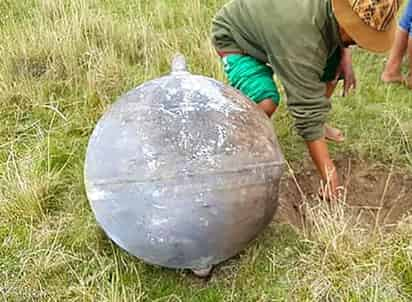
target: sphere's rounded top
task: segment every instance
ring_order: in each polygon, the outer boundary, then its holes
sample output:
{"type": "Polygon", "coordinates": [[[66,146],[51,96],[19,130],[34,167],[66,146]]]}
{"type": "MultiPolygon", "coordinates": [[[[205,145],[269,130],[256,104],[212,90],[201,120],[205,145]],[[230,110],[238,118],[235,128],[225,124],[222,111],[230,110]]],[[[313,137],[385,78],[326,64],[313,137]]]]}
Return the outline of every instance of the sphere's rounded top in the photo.
{"type": "Polygon", "coordinates": [[[178,53],[174,56],[172,63],[172,74],[175,73],[188,73],[186,61],[185,57],[182,54],[178,53]]]}

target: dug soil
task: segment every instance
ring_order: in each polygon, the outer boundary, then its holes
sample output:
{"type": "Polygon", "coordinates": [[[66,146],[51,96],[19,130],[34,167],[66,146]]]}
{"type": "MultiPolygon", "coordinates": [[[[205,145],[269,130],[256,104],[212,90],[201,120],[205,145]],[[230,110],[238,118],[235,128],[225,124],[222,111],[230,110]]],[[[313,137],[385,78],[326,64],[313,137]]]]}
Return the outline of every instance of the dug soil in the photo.
{"type": "MultiPolygon", "coordinates": [[[[375,164],[367,163],[363,161],[350,159],[340,159],[335,162],[340,176],[340,179],[345,188],[343,197],[343,201],[357,214],[361,215],[365,222],[390,226],[412,212],[412,174],[407,173],[397,168],[375,164]]],[[[309,203],[314,202],[318,198],[316,193],[320,187],[320,180],[316,171],[311,162],[306,162],[297,167],[286,168],[286,172],[281,184],[280,199],[279,197],[280,205],[276,218],[276,222],[287,223],[300,228],[305,215],[302,205],[305,202],[309,203]]]]}

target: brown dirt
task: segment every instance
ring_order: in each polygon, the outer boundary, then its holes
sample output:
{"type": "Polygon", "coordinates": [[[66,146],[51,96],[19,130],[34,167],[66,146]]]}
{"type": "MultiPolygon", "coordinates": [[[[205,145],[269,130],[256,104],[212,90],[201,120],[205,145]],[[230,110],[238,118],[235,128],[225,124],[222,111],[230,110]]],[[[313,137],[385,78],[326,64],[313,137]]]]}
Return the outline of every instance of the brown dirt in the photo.
{"type": "MultiPolygon", "coordinates": [[[[377,222],[382,225],[390,225],[395,223],[412,211],[412,175],[401,171],[400,169],[385,167],[381,165],[372,164],[361,161],[349,159],[340,159],[335,162],[339,173],[341,182],[345,187],[345,202],[358,214],[360,213],[366,222],[375,224],[377,222]]],[[[316,171],[311,162],[306,162],[299,167],[292,167],[293,173],[287,172],[282,180],[280,198],[280,207],[276,219],[278,222],[291,224],[298,227],[302,226],[302,216],[304,216],[301,205],[305,200],[310,203],[316,199],[316,193],[320,186],[320,180],[316,171]]]]}

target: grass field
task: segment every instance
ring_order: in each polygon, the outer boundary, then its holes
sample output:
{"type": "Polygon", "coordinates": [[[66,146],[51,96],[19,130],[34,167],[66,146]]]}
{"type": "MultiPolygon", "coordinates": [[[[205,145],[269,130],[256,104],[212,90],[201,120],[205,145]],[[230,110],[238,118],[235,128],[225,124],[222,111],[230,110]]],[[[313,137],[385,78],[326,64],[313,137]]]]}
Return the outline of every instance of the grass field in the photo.
{"type": "MultiPolygon", "coordinates": [[[[240,301],[412,301],[412,218],[405,209],[404,218],[392,226],[366,224],[344,203],[329,209],[324,203],[306,202],[304,208],[309,227],[300,230],[288,225],[272,224],[252,246],[239,256],[217,267],[212,278],[206,281],[196,279],[187,272],[178,272],[146,265],[113,245],[98,228],[86,198],[83,183],[83,164],[87,142],[97,120],[119,95],[143,82],[168,72],[170,58],[178,50],[186,55],[192,72],[224,80],[221,66],[212,49],[208,37],[211,17],[225,0],[160,0],[156,1],[94,0],[0,0],[0,298],[6,301],[240,301]]],[[[401,169],[407,178],[412,172],[411,142],[412,134],[412,93],[402,86],[383,86],[379,79],[385,58],[356,50],[354,60],[359,83],[357,91],[347,98],[335,98],[331,121],[345,131],[347,139],[343,145],[331,147],[335,156],[348,157],[382,165],[388,169],[401,169]]],[[[285,155],[292,167],[298,167],[307,157],[303,144],[294,132],[286,109],[284,105],[273,121],[285,155]]]]}

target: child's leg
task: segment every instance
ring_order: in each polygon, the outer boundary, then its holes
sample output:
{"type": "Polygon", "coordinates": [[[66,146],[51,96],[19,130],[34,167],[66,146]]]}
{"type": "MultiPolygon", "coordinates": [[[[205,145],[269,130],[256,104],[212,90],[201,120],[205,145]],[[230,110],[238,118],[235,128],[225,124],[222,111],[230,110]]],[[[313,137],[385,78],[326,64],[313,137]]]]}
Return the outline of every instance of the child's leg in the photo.
{"type": "Polygon", "coordinates": [[[384,70],[381,77],[382,81],[386,83],[397,82],[403,82],[404,79],[401,73],[401,66],[408,44],[409,33],[402,28],[398,28],[396,34],[394,43],[390,52],[390,54],[384,70]]]}
{"type": "Polygon", "coordinates": [[[409,60],[409,73],[407,79],[407,84],[410,89],[412,89],[412,35],[410,35],[408,41],[408,51],[407,49],[409,60]]]}
{"type": "MultiPolygon", "coordinates": [[[[345,139],[343,133],[338,129],[326,124],[325,127],[325,138],[330,141],[338,143],[342,143],[345,139]]],[[[328,98],[331,98],[335,90],[338,83],[336,80],[336,82],[332,81],[334,82],[327,82],[327,88],[325,96],[328,98]]]]}
{"type": "MultiPolygon", "coordinates": [[[[350,60],[350,65],[352,60],[350,52],[344,51],[338,48],[332,56],[328,60],[321,81],[326,83],[326,91],[325,95],[327,98],[331,98],[335,90],[339,80],[343,79],[341,75],[337,79],[337,74],[340,70],[340,66],[344,60],[350,60]]],[[[339,143],[343,142],[345,140],[342,131],[336,128],[330,126],[326,124],[325,127],[325,137],[327,140],[339,143]]]]}
{"type": "Polygon", "coordinates": [[[257,105],[259,109],[263,110],[268,116],[269,118],[275,113],[277,109],[277,105],[274,103],[272,99],[266,99],[262,101],[257,105]]]}
{"type": "Polygon", "coordinates": [[[276,110],[281,97],[278,92],[277,87],[273,79],[273,72],[271,68],[264,63],[259,61],[252,57],[240,54],[230,54],[223,57],[224,69],[231,86],[239,90],[250,99],[257,104],[257,107],[262,109],[270,118],[276,110]]]}
{"type": "Polygon", "coordinates": [[[392,82],[403,82],[404,79],[401,73],[401,65],[407,49],[408,43],[409,35],[411,31],[412,15],[412,1],[409,0],[408,4],[406,8],[403,16],[400,21],[398,30],[397,30],[394,43],[391,50],[388,61],[383,72],[381,77],[382,81],[387,83],[392,82]]]}

